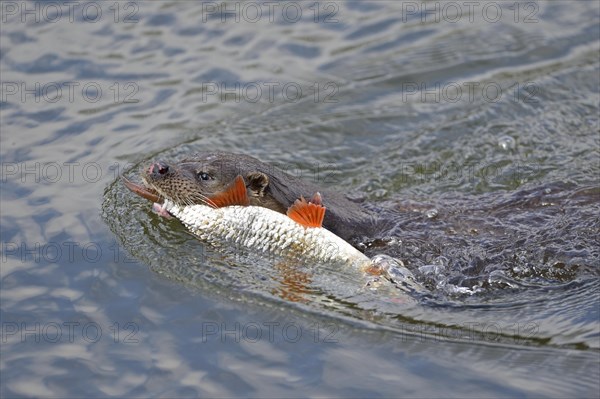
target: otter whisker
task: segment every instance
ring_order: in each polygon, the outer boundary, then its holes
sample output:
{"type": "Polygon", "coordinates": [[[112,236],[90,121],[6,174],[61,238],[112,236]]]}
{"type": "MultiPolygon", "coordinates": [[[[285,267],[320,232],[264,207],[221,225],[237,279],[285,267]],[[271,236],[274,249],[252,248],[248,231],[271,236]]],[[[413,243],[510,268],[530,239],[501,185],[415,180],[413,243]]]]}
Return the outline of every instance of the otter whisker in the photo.
{"type": "Polygon", "coordinates": [[[196,193],[196,194],[199,198],[199,202],[216,210],[217,206],[209,197],[204,195],[200,193],[196,193]]]}

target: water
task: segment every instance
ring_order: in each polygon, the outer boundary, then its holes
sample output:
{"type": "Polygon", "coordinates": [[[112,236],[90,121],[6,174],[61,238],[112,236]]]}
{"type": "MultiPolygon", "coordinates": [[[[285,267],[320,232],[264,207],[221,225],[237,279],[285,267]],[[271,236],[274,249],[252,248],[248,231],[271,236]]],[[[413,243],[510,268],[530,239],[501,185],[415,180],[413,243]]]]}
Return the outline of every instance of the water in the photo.
{"type": "Polygon", "coordinates": [[[2,186],[1,197],[2,255],[0,391],[3,397],[42,396],[62,397],[151,396],[188,397],[279,397],[283,396],[394,397],[597,397],[600,390],[599,253],[599,10],[597,2],[516,2],[450,6],[445,3],[387,2],[305,3],[299,16],[294,1],[270,11],[266,3],[258,20],[252,4],[231,3],[227,11],[208,3],[158,2],[83,3],[73,9],[44,3],[2,2],[0,65],[2,74],[1,125],[2,186]],[[177,159],[199,149],[245,152],[288,172],[344,192],[388,221],[378,237],[364,237],[360,245],[369,256],[388,255],[403,261],[405,282],[374,289],[336,269],[313,270],[310,265],[287,267],[262,258],[223,252],[201,246],[175,221],[166,221],[150,212],[150,204],[128,192],[115,178],[122,173],[133,177],[154,158],[177,159]]]}

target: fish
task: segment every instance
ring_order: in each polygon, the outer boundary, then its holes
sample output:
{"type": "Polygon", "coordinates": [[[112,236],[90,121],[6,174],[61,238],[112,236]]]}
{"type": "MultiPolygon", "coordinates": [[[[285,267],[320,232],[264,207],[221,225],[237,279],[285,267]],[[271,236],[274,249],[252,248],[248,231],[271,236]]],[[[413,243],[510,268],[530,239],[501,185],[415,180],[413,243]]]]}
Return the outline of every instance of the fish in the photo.
{"type": "Polygon", "coordinates": [[[183,223],[190,232],[201,241],[216,247],[227,245],[245,249],[258,253],[310,263],[343,265],[368,274],[381,275],[381,267],[349,243],[322,226],[326,208],[322,204],[321,194],[317,193],[308,201],[301,197],[292,204],[285,214],[263,207],[248,205],[246,186],[243,176],[237,176],[227,189],[205,200],[203,204],[179,204],[169,198],[164,198],[152,189],[135,184],[124,178],[125,185],[133,192],[154,202],[154,209],[159,215],[176,218],[183,223]]]}

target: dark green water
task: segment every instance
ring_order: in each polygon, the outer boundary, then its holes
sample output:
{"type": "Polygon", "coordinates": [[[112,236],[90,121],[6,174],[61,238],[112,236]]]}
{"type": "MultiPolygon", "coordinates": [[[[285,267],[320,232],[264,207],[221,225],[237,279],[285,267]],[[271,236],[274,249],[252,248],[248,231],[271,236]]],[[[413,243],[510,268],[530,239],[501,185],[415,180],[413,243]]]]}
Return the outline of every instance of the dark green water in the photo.
{"type": "Polygon", "coordinates": [[[86,3],[69,8],[59,3],[2,2],[0,56],[2,95],[0,100],[2,177],[0,222],[2,227],[0,396],[5,397],[554,397],[598,397],[600,373],[600,242],[599,7],[597,2],[395,2],[229,3],[224,10],[217,3],[161,2],[86,3]],[[132,195],[115,179],[121,173],[134,176],[154,158],[177,159],[197,150],[221,150],[247,153],[288,172],[348,194],[387,221],[379,237],[365,237],[361,246],[369,256],[385,254],[399,258],[414,277],[410,284],[371,290],[342,270],[299,268],[291,280],[313,273],[313,283],[299,291],[268,258],[227,255],[202,246],[175,221],[165,221],[151,212],[149,203],[132,195]]]}

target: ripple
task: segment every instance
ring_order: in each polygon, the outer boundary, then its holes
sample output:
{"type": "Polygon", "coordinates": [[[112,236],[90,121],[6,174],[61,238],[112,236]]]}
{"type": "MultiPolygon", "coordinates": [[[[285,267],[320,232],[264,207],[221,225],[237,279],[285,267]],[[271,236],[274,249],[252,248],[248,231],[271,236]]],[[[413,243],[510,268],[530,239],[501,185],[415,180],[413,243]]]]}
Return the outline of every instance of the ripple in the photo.
{"type": "MultiPolygon", "coordinates": [[[[221,22],[220,5],[206,18],[207,3],[173,2],[139,2],[136,9],[120,7],[121,20],[115,22],[115,2],[101,3],[103,18],[95,23],[83,20],[80,6],[75,6],[75,20],[70,22],[63,6],[63,20],[54,23],[4,14],[0,60],[3,82],[23,82],[30,88],[52,82],[99,83],[103,90],[102,101],[91,103],[82,99],[48,102],[41,89],[23,99],[18,93],[2,100],[2,252],[2,329],[48,323],[97,323],[103,330],[102,340],[92,342],[79,335],[70,343],[65,325],[62,341],[3,331],[1,396],[103,397],[202,396],[330,396],[394,397],[399,395],[432,397],[481,395],[487,397],[598,396],[598,281],[600,214],[598,147],[599,64],[598,59],[598,10],[596,2],[538,2],[535,23],[514,22],[514,8],[503,8],[503,20],[492,24],[469,12],[460,23],[436,22],[420,11],[408,15],[405,2],[305,3],[301,21],[264,20],[257,24],[221,22]],[[355,243],[370,256],[388,259],[396,285],[350,275],[333,267],[284,264],[203,246],[176,223],[160,219],[111,179],[130,161],[136,168],[157,157],[176,158],[200,149],[237,151],[249,154],[342,191],[383,218],[380,234],[355,243]],[[198,79],[235,85],[250,82],[299,83],[304,94],[295,101],[280,97],[253,102],[216,96],[208,102],[198,79]],[[298,343],[284,339],[235,342],[201,334],[207,322],[228,328],[259,323],[295,323],[306,332],[298,343]],[[26,169],[53,162],[98,163],[106,173],[95,185],[65,178],[53,184],[37,180],[26,169]],[[55,262],[21,253],[15,243],[43,246],[49,241],[100,244],[104,256],[93,262],[83,256],[55,262]],[[135,103],[115,100],[113,83],[136,83],[135,103]],[[493,99],[476,89],[470,98],[468,84],[501,87],[502,96],[493,99]],[[443,88],[463,87],[463,97],[453,103],[443,88]],[[121,327],[137,325],[136,342],[123,342],[132,332],[121,327]],[[315,342],[315,327],[335,327],[327,330],[315,342]],[[133,10],[136,23],[122,20],[133,10]],[[314,275],[309,287],[298,283],[314,275]]],[[[27,8],[45,8],[55,17],[56,6],[37,2],[27,8]]]]}

